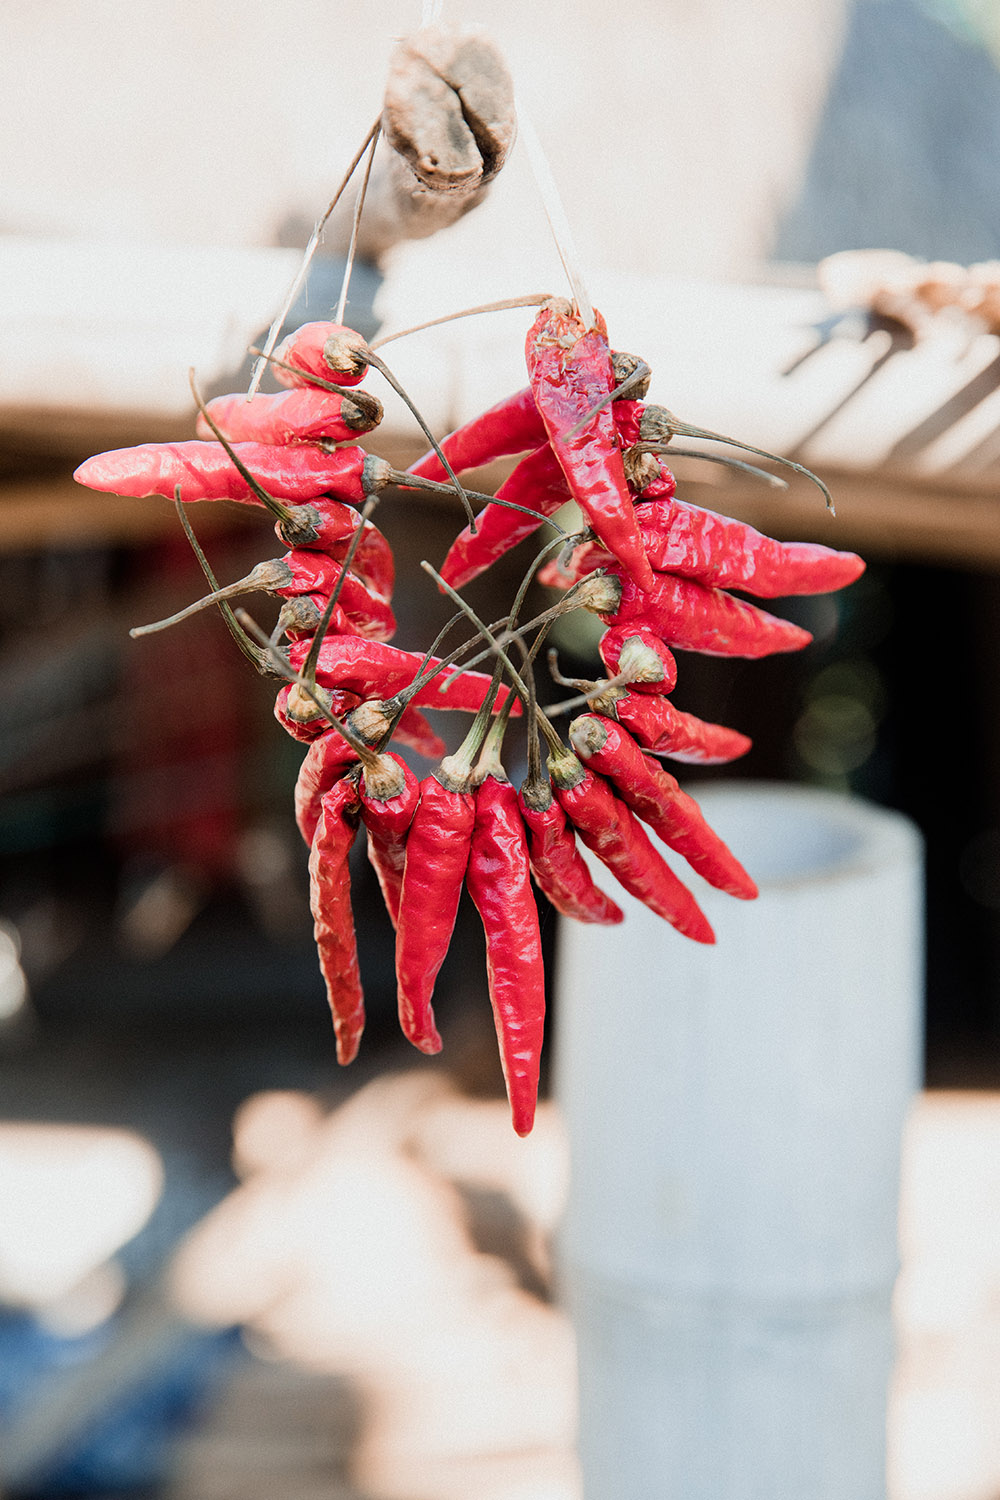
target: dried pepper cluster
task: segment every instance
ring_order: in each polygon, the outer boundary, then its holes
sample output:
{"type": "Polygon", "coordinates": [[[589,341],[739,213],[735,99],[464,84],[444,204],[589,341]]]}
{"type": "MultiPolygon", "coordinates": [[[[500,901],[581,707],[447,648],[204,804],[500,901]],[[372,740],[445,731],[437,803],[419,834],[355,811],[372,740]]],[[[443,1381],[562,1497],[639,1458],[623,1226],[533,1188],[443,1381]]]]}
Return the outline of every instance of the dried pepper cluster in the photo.
{"type": "Polygon", "coordinates": [[[277,395],[222,396],[201,409],[199,441],[141,446],[92,457],[75,475],[83,485],[120,494],[172,496],[180,502],[225,499],[267,505],[288,551],[192,608],[216,601],[257,665],[284,678],[275,713],[288,732],[308,744],[296,786],[295,815],[307,845],[315,932],[342,1064],[355,1057],[365,1019],[351,909],[347,854],[361,825],[395,931],[399,1013],[405,1036],[425,1053],[441,1049],[431,1002],[465,884],[484,922],[490,992],[515,1130],[527,1134],[533,1122],[544,1022],[544,983],[537,911],[530,876],[558,911],[583,922],[619,923],[620,907],[596,886],[576,842],[592,850],[626,890],[696,942],[714,942],[711,925],[646,833],[647,828],[714,886],[744,900],[756,896],[755,883],[657,757],[719,765],[747,752],[746,736],[675,709],[669,697],[678,677],[673,648],[749,658],[801,648],[809,633],[727,592],[731,588],[763,598],[837,590],[861,574],[862,559],[818,545],[779,543],[736,521],[681,502],[660,454],[677,435],[707,436],[645,401],[649,371],[639,358],[610,351],[601,316],[587,328],[570,303],[552,298],[541,307],[527,338],[528,386],[443,440],[404,476],[356,443],[382,416],[376,398],[355,389],[371,363],[384,368],[356,333],[331,323],[309,323],[284,341],[272,366],[286,390],[277,395]],[[460,488],[456,473],[523,453],[510,477],[454,542],[437,577],[452,593],[575,499],[588,529],[545,548],[537,577],[564,592],[560,603],[522,628],[516,623],[531,573],[509,613],[445,658],[392,647],[394,563],[387,541],[367,516],[385,486],[460,488]],[[567,747],[534,699],[533,664],[553,619],[580,606],[598,613],[607,626],[599,647],[608,677],[574,684],[587,711],[571,722],[567,747]],[[391,737],[435,759],[445,750],[419,706],[468,710],[476,715],[462,746],[421,781],[388,746],[391,737]],[[265,588],[285,600],[269,646],[254,645],[224,601],[238,591],[265,588]],[[528,719],[528,775],[516,793],[500,761],[508,718],[523,711],[528,719]],[[475,652],[495,663],[492,674],[468,669],[475,652]],[[542,769],[539,733],[549,748],[547,773],[542,769]]]}

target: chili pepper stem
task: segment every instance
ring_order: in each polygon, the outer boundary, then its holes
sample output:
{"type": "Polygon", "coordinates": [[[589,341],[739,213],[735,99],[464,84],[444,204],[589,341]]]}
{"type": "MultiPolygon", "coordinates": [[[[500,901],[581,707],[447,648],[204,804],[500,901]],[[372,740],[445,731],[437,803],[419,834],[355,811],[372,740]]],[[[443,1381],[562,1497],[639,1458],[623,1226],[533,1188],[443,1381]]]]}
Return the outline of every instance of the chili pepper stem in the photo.
{"type": "Polygon", "coordinates": [[[658,455],[686,457],[722,465],[761,480],[775,488],[788,489],[787,481],[756,466],[727,455],[717,454],[673,445],[645,443],[639,442],[631,451],[658,455]]]}
{"type": "Polygon", "coordinates": [[[269,329],[268,334],[253,372],[247,395],[248,400],[254,396],[259,388],[266,363],[272,354],[287,316],[305,280],[309,267],[318,247],[324,227],[339,202],[364,154],[381,129],[381,112],[365,137],[364,141],[351,162],[340,185],[326,209],[317,222],[304,252],[302,262],[269,329]]]}
{"type": "Polygon", "coordinates": [[[190,389],[200,414],[252,492],[282,526],[294,532],[296,518],[290,509],[267,492],[242,461],[209,412],[197,385],[194,368],[190,368],[188,374],[190,389]]]}
{"type": "Polygon", "coordinates": [[[291,581],[291,571],[281,558],[260,563],[245,578],[217,589],[167,618],[147,625],[132,628],[129,633],[132,638],[138,638],[164,630],[223,600],[239,596],[245,593],[258,591],[267,592],[279,587],[287,586],[291,581]]]}
{"type": "Polygon", "coordinates": [[[359,230],[375,152],[381,131],[380,122],[372,132],[367,161],[354,212],[350,239],[338,302],[333,321],[341,326],[344,319],[350,282],[356,251],[359,230]]]}
{"type": "MultiPolygon", "coordinates": [[[[230,632],[242,653],[249,659],[261,675],[276,675],[268,663],[268,655],[254,646],[247,633],[239,624],[228,603],[220,602],[219,609],[230,632]]],[[[218,581],[196,537],[183,505],[180,485],[175,485],[174,496],[175,507],[178,517],[206,579],[213,589],[218,589],[218,581]]]]}
{"type": "Polygon", "coordinates": [[[370,350],[375,350],[388,343],[427,329],[470,316],[497,311],[540,306],[550,299],[551,293],[540,293],[518,298],[502,299],[431,319],[388,335],[381,336],[369,344],[370,350]]]}
{"type": "Polygon", "coordinates": [[[676,435],[717,441],[749,451],[783,465],[804,476],[816,485],[824,495],[827,507],[832,516],[836,514],[833,499],[827,486],[815,473],[803,465],[750,444],[683,422],[672,413],[666,412],[671,438],[676,435]]]}

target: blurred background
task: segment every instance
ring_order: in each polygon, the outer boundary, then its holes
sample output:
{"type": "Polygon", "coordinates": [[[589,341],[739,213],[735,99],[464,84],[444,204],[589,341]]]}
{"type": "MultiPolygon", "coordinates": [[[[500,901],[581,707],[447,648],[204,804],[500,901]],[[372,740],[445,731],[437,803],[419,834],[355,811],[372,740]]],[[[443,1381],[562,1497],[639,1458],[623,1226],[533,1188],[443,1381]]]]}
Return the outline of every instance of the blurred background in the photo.
{"type": "MultiPolygon", "coordinates": [[[[332,0],[170,0],[152,9],[109,0],[13,0],[4,8],[0,139],[0,1004],[0,1495],[398,1496],[403,1500],[574,1496],[572,1343],[553,1299],[549,1241],[566,1185],[558,1112],[547,1103],[532,1139],[518,1143],[507,1126],[477,919],[465,906],[436,994],[444,1057],[418,1060],[397,1038],[390,926],[359,844],[353,886],[369,1021],[360,1061],[339,1072],[312,941],[305,858],[290,810],[301,750],[272,719],[273,686],[252,674],[214,613],[137,643],[126,633],[203,593],[201,575],[168,503],[99,497],[72,484],[72,468],[99,449],[193,434],[188,366],[210,393],[237,389],[319,215],[380,108],[392,42],[422,22],[417,0],[360,9],[332,0]]],[[[618,346],[644,354],[655,370],[651,396],[685,418],[810,462],[836,492],[836,522],[804,481],[779,498],[705,464],[678,464],[685,496],[780,534],[862,551],[869,569],[844,596],[778,602],[816,637],[807,652],[757,663],[684,657],[678,706],[752,735],[754,751],[724,775],[823,785],[906,813],[926,839],[926,1086],[909,1178],[924,1264],[955,1272],[936,1235],[962,1211],[966,1296],[912,1324],[949,1345],[948,1368],[911,1359],[911,1404],[897,1397],[892,1468],[895,1500],[946,1500],[1000,1494],[1000,1449],[992,1419],[1000,1378],[986,1317],[1000,1287],[1000,1245],[988,1193],[1000,1123],[1000,740],[997,336],[965,329],[922,343],[874,319],[835,320],[817,288],[816,262],[838,250],[878,245],[964,264],[1000,256],[1000,20],[988,0],[703,0],[632,4],[613,18],[591,0],[532,6],[447,2],[442,20],[487,30],[502,49],[563,196],[587,282],[618,346]]],[[[355,268],[347,320],[368,337],[491,297],[567,289],[530,170],[518,147],[484,203],[455,226],[355,268]]],[[[389,345],[387,356],[439,434],[522,384],[523,311],[389,345]]],[[[397,555],[397,643],[423,648],[448,613],[417,563],[440,560],[461,523],[453,503],[388,495],[377,516],[397,555]]],[[[222,580],[279,551],[261,520],[221,507],[194,521],[222,580]]],[[[289,323],[331,314],[344,266],[332,231],[289,323]]],[[[404,467],[425,447],[411,419],[371,377],[388,417],[368,446],[404,467]]],[[[530,543],[468,591],[489,618],[502,613],[532,555],[530,543]]],[[[596,633],[559,636],[564,672],[597,675],[596,633]]],[[[435,716],[451,747],[465,729],[435,716]]],[[[542,924],[553,972],[555,920],[542,924]]]]}

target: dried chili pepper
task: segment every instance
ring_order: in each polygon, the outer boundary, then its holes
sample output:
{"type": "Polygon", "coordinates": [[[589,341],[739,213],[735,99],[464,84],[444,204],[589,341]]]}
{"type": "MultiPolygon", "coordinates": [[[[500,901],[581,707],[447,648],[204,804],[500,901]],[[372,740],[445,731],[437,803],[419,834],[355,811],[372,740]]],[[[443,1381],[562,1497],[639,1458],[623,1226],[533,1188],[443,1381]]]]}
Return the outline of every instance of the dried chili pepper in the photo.
{"type": "Polygon", "coordinates": [[[310,901],[314,922],[314,933],[334,1026],[338,1061],[345,1066],[356,1057],[365,1019],[364,1005],[351,906],[348,857],[359,822],[360,800],[357,784],[347,776],[336,782],[324,796],[309,859],[310,901]]]}
{"type": "MultiPolygon", "coordinates": [[[[74,480],[95,490],[137,497],[159,495],[173,498],[179,486],[182,503],[222,499],[259,505],[260,500],[220,443],[192,440],[186,442],[147,444],[105,452],[89,459],[74,472],[74,480]]],[[[331,491],[339,500],[361,504],[366,497],[385,488],[394,472],[387,462],[353,446],[329,451],[311,444],[281,447],[262,443],[233,443],[234,452],[263,488],[279,501],[310,502],[331,491]]]]}
{"type": "Polygon", "coordinates": [[[603,319],[595,313],[596,325],[587,330],[565,299],[553,299],[542,307],[526,339],[526,355],[531,389],[553,448],[571,491],[600,540],[617,559],[641,591],[653,588],[653,574],[644,553],[610,410],[597,410],[581,428],[580,421],[615,388],[603,319]]]}
{"type": "Polygon", "coordinates": [[[362,336],[344,325],[318,321],[302,325],[287,336],[277,348],[271,367],[276,381],[288,387],[307,385],[313,377],[350,387],[361,382],[368,370],[367,345],[362,336]]]}
{"type": "Polygon", "coordinates": [[[729,594],[671,574],[655,574],[653,588],[644,592],[631,578],[615,570],[621,584],[621,598],[616,610],[600,613],[607,624],[642,623],[654,630],[671,648],[689,650],[712,655],[736,656],[754,659],[771,654],[800,650],[812,641],[811,633],[729,594]]]}
{"type": "Polygon", "coordinates": [[[641,625],[618,625],[605,631],[599,642],[599,653],[610,676],[625,676],[630,688],[638,692],[668,693],[676,685],[677,671],[675,658],[663,641],[648,627],[641,625]]]}
{"type": "MultiPolygon", "coordinates": [[[[348,637],[338,637],[323,642],[317,662],[317,681],[326,688],[346,689],[365,697],[389,697],[407,687],[421,669],[424,659],[421,655],[374,641],[348,637]]],[[[476,712],[482,705],[491,685],[490,677],[480,672],[463,671],[449,683],[435,679],[426,683],[415,696],[415,704],[432,707],[476,712]]],[[[289,660],[296,671],[302,667],[309,650],[308,641],[295,641],[289,648],[289,660]]],[[[496,706],[501,709],[508,693],[501,688],[496,706]]],[[[432,657],[430,667],[440,666],[440,658],[432,657]]]]}
{"type": "Polygon", "coordinates": [[[375,763],[365,765],[360,779],[361,815],[368,837],[368,857],[376,873],[393,928],[397,928],[407,837],[420,796],[419,782],[407,765],[396,755],[389,753],[378,756],[375,763]]]}
{"type": "Polygon", "coordinates": [[[523,1136],[531,1130],[535,1114],[545,1014],[545,987],[538,916],[530,881],[527,845],[516,793],[497,766],[475,788],[475,816],[466,879],[469,893],[480,914],[485,934],[489,993],[500,1047],[501,1060],[515,1132],[523,1136]]]}
{"type": "MultiPolygon", "coordinates": [[[[485,412],[441,440],[440,447],[454,469],[459,472],[488,464],[499,458],[533,449],[547,441],[547,433],[530,388],[525,388],[499,402],[485,412]]],[[[428,478],[444,479],[446,471],[435,453],[429,452],[410,467],[409,472],[428,478]]]]}
{"type": "Polygon", "coordinates": [[[740,899],[752,899],[758,895],[757,885],[706,822],[695,800],[682,790],[674,778],[644,755],[631,736],[611,720],[593,715],[582,715],[571,723],[569,734],[571,744],[578,757],[592,770],[607,778],[625,803],[673,850],[681,854],[708,883],[740,899]]]}
{"type": "MultiPolygon", "coordinates": [[[[217,397],[207,403],[207,412],[231,442],[251,442],[285,445],[319,441],[351,442],[378,425],[384,415],[381,403],[367,392],[358,392],[353,396],[339,396],[310,386],[272,394],[256,394],[249,402],[241,392],[217,397]]],[[[205,418],[199,414],[195,428],[199,437],[209,439],[214,433],[205,418]]]]}
{"type": "Polygon", "coordinates": [[[582,840],[614,874],[624,888],[683,934],[703,943],[714,943],[714,933],[695,900],[651,844],[645,832],[626,804],[614,794],[608,783],[585,768],[574,754],[565,753],[550,757],[549,768],[558,801],[582,840]]]}
{"type": "Polygon", "coordinates": [[[726,764],[743,756],[751,749],[752,741],[742,733],[726,726],[702,720],[694,715],[678,710],[662,695],[612,689],[608,694],[594,694],[591,705],[617,720],[644,748],[665,754],[679,762],[702,765],[726,764]]]}
{"type": "Polygon", "coordinates": [[[535,782],[525,780],[517,797],[526,832],[530,866],[539,888],[557,911],[582,922],[613,925],[623,921],[623,914],[615,902],[596,886],[584,861],[577,848],[573,831],[547,780],[535,782]]]}
{"type": "Polygon", "coordinates": [[[324,720],[327,729],[311,742],[299,770],[294,793],[294,807],[296,822],[306,844],[311,847],[321,814],[323,797],[349,768],[357,764],[357,753],[347,740],[324,720]]]}

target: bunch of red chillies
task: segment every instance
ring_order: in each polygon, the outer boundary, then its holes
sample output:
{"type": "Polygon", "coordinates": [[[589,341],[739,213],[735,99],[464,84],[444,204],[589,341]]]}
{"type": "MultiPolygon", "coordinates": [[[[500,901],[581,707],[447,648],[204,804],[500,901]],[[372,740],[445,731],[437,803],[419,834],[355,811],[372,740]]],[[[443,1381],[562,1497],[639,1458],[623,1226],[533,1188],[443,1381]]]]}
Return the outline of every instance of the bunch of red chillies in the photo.
{"type": "Polygon", "coordinates": [[[528,386],[448,436],[407,474],[442,481],[506,455],[524,454],[496,496],[458,536],[440,570],[443,585],[457,590],[574,499],[588,528],[537,576],[565,593],[565,607],[592,608],[607,625],[599,647],[608,678],[576,684],[589,711],[571,721],[567,747],[535,702],[530,663],[545,635],[542,626],[519,672],[506,656],[489,675],[391,646],[394,569],[388,542],[358,508],[400,476],[355,441],[380,421],[381,405],[356,387],[369,367],[363,339],[338,325],[314,322],[297,331],[279,348],[273,370],[286,390],[275,396],[219,397],[203,410],[197,442],[147,445],[96,456],[76,471],[80,483],[115,493],[268,503],[288,551],[227,590],[262,587],[284,599],[279,623],[287,640],[275,713],[288,732],[308,744],[294,793],[297,823],[307,844],[315,934],[342,1064],[356,1056],[365,1019],[350,899],[348,854],[361,826],[396,935],[399,1016],[405,1036],[425,1053],[441,1049],[431,1001],[465,884],[484,922],[490,995],[515,1131],[528,1133],[534,1118],[545,1009],[538,913],[530,877],[558,911],[583,922],[617,923],[623,912],[595,883],[577,843],[589,848],[625,888],[686,936],[711,944],[712,927],[645,830],[682,857],[710,884],[744,900],[758,894],[754,882],[657,757],[719,765],[749,750],[746,736],[675,709],[669,698],[678,677],[674,649],[747,657],[800,649],[809,633],[727,592],[731,588],[763,598],[839,590],[864,570],[860,557],[813,544],[777,542],[736,521],[681,502],[659,453],[678,427],[668,411],[643,403],[649,374],[639,359],[610,351],[602,318],[586,329],[569,302],[551,298],[539,311],[527,339],[528,386]],[[465,742],[421,781],[388,746],[391,737],[434,759],[445,750],[417,704],[474,712],[465,742]],[[500,759],[507,720],[524,708],[528,715],[529,770],[517,793],[500,759]],[[547,774],[540,768],[539,731],[549,747],[547,774]]]}

